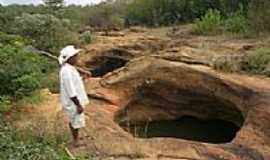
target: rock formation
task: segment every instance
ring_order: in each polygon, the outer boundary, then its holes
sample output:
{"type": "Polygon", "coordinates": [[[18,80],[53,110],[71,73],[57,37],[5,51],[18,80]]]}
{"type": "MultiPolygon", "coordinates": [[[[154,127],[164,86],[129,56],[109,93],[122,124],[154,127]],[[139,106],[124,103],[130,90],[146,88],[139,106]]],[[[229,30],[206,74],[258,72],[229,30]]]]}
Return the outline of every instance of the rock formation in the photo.
{"type": "Polygon", "coordinates": [[[175,62],[149,56],[150,57],[140,57],[132,60],[124,67],[114,71],[101,78],[96,80],[92,79],[87,82],[87,89],[89,96],[94,98],[87,109],[89,127],[87,127],[86,133],[93,138],[85,141],[90,145],[83,148],[73,150],[74,153],[81,154],[91,153],[90,151],[94,145],[101,157],[121,158],[132,159],[140,158],[159,159],[196,159],[200,160],[217,159],[240,160],[260,160],[267,156],[270,152],[269,123],[269,96],[270,87],[263,87],[264,85],[269,84],[269,80],[259,79],[259,78],[230,74],[219,73],[206,66],[200,65],[192,65],[179,62],[175,62]],[[166,120],[175,119],[186,115],[190,115],[204,120],[216,118],[232,122],[241,128],[232,142],[224,144],[210,144],[171,138],[159,138],[145,139],[135,138],[130,134],[124,131],[118,124],[129,120],[131,123],[145,121],[166,120]]]}
{"type": "MultiPolygon", "coordinates": [[[[87,126],[83,131],[83,141],[88,145],[78,148],[69,148],[74,155],[85,156],[91,156],[95,155],[100,159],[152,159],[171,160],[169,159],[193,160],[266,160],[270,153],[270,80],[263,77],[218,72],[212,68],[215,57],[240,53],[245,53],[245,46],[256,45],[253,41],[241,43],[237,41],[225,40],[221,39],[219,43],[215,38],[193,37],[178,39],[158,38],[146,35],[147,30],[143,32],[128,33],[115,37],[99,37],[94,44],[86,47],[86,52],[80,58],[80,63],[82,67],[96,72],[96,78],[92,78],[86,81],[86,87],[91,103],[86,108],[87,126]],[[205,121],[215,119],[231,122],[240,128],[232,142],[218,144],[198,142],[183,139],[162,137],[145,139],[135,137],[123,129],[121,124],[129,123],[129,124],[162,120],[174,120],[185,116],[191,116],[205,121]]],[[[63,131],[63,127],[67,123],[59,121],[57,126],[63,131]]],[[[63,119],[64,115],[60,114],[57,119],[63,119]]]]}

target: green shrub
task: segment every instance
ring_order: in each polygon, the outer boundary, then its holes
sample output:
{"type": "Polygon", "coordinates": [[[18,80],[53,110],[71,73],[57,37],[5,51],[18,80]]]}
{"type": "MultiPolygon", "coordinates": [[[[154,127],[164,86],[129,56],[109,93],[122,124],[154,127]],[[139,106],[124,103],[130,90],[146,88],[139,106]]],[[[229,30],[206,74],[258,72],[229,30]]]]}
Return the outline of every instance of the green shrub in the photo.
{"type": "Polygon", "coordinates": [[[193,29],[195,33],[199,34],[208,35],[217,34],[222,32],[222,25],[224,24],[224,20],[220,12],[221,11],[215,10],[210,9],[201,19],[197,19],[195,22],[195,25],[193,29]]]}
{"type": "Polygon", "coordinates": [[[51,86],[49,84],[56,82],[47,77],[49,74],[56,69],[57,63],[50,62],[49,60],[37,54],[27,52],[23,49],[25,44],[28,41],[19,36],[5,34],[0,32],[0,86],[0,112],[10,111],[9,110],[14,102],[15,103],[19,100],[28,96],[30,100],[35,97],[33,92],[46,87],[46,88],[51,86]]]}
{"type": "Polygon", "coordinates": [[[3,112],[9,111],[9,110],[11,107],[11,102],[10,97],[6,96],[0,96],[0,113],[3,112]]]}
{"type": "Polygon", "coordinates": [[[225,30],[230,32],[237,33],[247,33],[249,28],[248,21],[248,20],[245,16],[242,10],[240,10],[234,13],[230,16],[229,17],[225,22],[225,30]]]}
{"type": "Polygon", "coordinates": [[[90,31],[86,31],[82,33],[80,37],[80,41],[84,44],[90,44],[92,42],[93,38],[92,39],[93,36],[91,32],[90,31]]]}
{"type": "MultiPolygon", "coordinates": [[[[45,83],[47,80],[47,75],[56,68],[57,64],[51,62],[45,58],[38,55],[34,53],[30,53],[26,52],[20,47],[15,46],[11,44],[7,44],[0,48],[0,95],[9,96],[15,99],[19,99],[31,94],[34,91],[38,89],[43,88],[45,83]]],[[[19,41],[18,43],[24,44],[19,41]]]]}
{"type": "Polygon", "coordinates": [[[29,40],[27,40],[21,37],[22,36],[8,34],[1,32],[0,33],[0,44],[2,48],[5,45],[11,45],[17,47],[19,47],[24,46],[24,45],[29,43],[29,40]]]}
{"type": "Polygon", "coordinates": [[[74,34],[70,31],[70,27],[72,26],[69,20],[64,19],[60,19],[52,15],[32,14],[22,14],[22,16],[16,18],[15,21],[14,25],[17,26],[21,26],[19,27],[13,27],[15,28],[14,33],[22,36],[32,40],[31,44],[37,48],[42,50],[49,51],[54,53],[58,53],[59,50],[66,45],[75,42],[76,38],[74,34]]]}
{"type": "Polygon", "coordinates": [[[112,24],[113,29],[123,29],[125,25],[125,23],[124,19],[119,16],[115,15],[116,16],[112,16],[111,15],[110,20],[112,24]]]}
{"type": "Polygon", "coordinates": [[[242,70],[250,73],[257,74],[262,74],[270,76],[270,48],[262,48],[258,49],[249,53],[249,54],[246,58],[246,59],[242,64],[241,66],[242,70]]]}

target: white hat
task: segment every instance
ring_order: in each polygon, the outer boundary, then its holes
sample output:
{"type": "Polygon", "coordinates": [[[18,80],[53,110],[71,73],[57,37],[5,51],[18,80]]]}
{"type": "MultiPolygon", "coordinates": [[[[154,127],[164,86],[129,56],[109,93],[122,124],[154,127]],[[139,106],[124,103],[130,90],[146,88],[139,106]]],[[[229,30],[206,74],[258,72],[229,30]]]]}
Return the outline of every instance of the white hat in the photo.
{"type": "Polygon", "coordinates": [[[78,49],[74,49],[76,48],[72,45],[68,45],[70,46],[67,46],[60,51],[60,57],[59,55],[58,60],[61,65],[65,63],[68,59],[77,54],[82,50],[78,49]]]}

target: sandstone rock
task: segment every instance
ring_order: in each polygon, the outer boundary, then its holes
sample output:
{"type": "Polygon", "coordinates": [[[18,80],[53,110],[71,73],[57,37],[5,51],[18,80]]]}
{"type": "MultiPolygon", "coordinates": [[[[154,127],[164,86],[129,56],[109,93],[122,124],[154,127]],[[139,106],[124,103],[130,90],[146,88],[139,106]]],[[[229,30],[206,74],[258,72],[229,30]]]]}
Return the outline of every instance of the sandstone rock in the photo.
{"type": "MultiPolygon", "coordinates": [[[[90,80],[87,84],[87,90],[90,95],[102,95],[103,99],[92,100],[87,110],[89,127],[85,133],[94,137],[94,141],[88,143],[94,143],[99,151],[104,157],[124,158],[137,159],[135,158],[162,159],[217,159],[240,160],[259,160],[270,154],[270,126],[268,125],[270,121],[268,112],[270,87],[265,88],[261,91],[261,86],[270,83],[268,79],[260,79],[237,75],[229,74],[222,74],[202,65],[192,65],[160,59],[152,57],[143,57],[133,60],[124,67],[100,79],[100,83],[99,87],[93,87],[90,80]],[[231,143],[225,144],[210,144],[171,138],[138,139],[123,130],[117,123],[125,121],[127,117],[131,122],[167,119],[174,119],[184,115],[191,115],[203,119],[211,119],[215,117],[232,122],[241,127],[236,137],[231,143]]],[[[88,153],[91,148],[86,148],[74,153],[83,154],[88,153]]]]}
{"type": "MultiPolygon", "coordinates": [[[[87,145],[80,148],[69,148],[74,155],[83,156],[95,156],[99,159],[157,159],[171,160],[175,159],[194,160],[224,159],[229,160],[262,160],[270,155],[270,111],[269,107],[270,103],[270,80],[266,78],[260,78],[242,75],[219,73],[204,65],[192,65],[180,62],[166,60],[149,56],[151,57],[143,57],[131,60],[126,66],[101,78],[94,78],[86,80],[86,87],[88,94],[91,98],[91,103],[87,106],[85,111],[87,116],[87,127],[82,132],[83,140],[87,145]],[[222,119],[233,123],[241,128],[232,142],[221,144],[214,144],[166,137],[146,139],[135,138],[129,133],[120,127],[118,123],[128,121],[134,122],[156,120],[174,119],[185,115],[190,115],[202,119],[210,119],[218,117],[222,119]]],[[[19,121],[17,126],[24,127],[31,122],[31,126],[35,124],[38,129],[40,123],[32,123],[40,120],[53,124],[51,131],[68,133],[67,122],[66,116],[56,108],[60,105],[58,96],[48,94],[49,100],[35,110],[31,110],[32,114],[19,121]],[[58,123],[51,123],[55,121],[58,123]]]]}
{"type": "MultiPolygon", "coordinates": [[[[212,69],[212,57],[235,54],[236,55],[247,49],[246,44],[253,46],[256,42],[246,42],[224,39],[218,39],[214,37],[195,37],[191,35],[180,40],[172,39],[162,39],[148,35],[143,31],[132,31],[124,36],[113,36],[105,37],[97,34],[97,42],[86,47],[86,52],[80,56],[80,63],[82,67],[89,69],[100,66],[105,61],[115,56],[127,59],[126,64],[97,78],[86,80],[86,86],[87,92],[92,101],[86,109],[87,127],[82,131],[83,139],[87,146],[79,148],[71,148],[72,154],[82,156],[95,156],[99,159],[120,159],[171,160],[175,159],[194,160],[261,160],[270,156],[270,80],[264,77],[255,77],[235,74],[221,73],[212,69]],[[231,122],[240,128],[235,137],[231,142],[219,144],[207,143],[167,137],[145,139],[135,138],[118,124],[128,122],[133,123],[149,121],[166,120],[172,120],[187,115],[204,120],[216,118],[231,122]]],[[[45,108],[51,107],[51,110],[41,110],[42,114],[37,114],[36,119],[57,120],[57,131],[67,130],[65,115],[61,113],[56,114],[55,107],[60,105],[58,95],[53,95],[54,99],[49,99],[45,108]]],[[[182,35],[181,28],[179,32],[182,35]]]]}

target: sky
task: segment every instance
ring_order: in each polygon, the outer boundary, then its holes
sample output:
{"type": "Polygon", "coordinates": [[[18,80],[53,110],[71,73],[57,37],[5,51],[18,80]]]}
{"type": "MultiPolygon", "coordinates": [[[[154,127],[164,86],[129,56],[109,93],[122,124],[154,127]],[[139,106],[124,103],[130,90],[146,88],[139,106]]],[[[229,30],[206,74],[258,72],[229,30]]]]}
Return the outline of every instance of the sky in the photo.
{"type": "MultiPolygon", "coordinates": [[[[4,5],[15,4],[35,4],[35,5],[43,3],[42,2],[42,0],[0,0],[0,4],[4,5]]],[[[65,4],[69,5],[70,4],[84,5],[91,4],[95,4],[100,2],[104,0],[65,0],[65,4]]]]}

